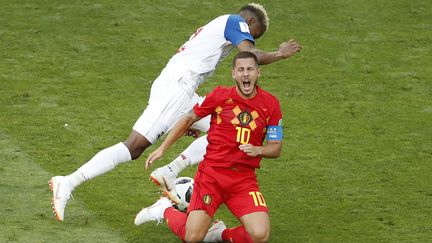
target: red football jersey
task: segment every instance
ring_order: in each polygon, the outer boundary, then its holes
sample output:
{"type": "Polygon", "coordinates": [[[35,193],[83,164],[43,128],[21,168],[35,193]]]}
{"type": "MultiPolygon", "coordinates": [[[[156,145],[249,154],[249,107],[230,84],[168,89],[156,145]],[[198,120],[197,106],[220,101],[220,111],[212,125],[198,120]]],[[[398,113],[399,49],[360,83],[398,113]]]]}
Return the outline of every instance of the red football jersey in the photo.
{"type": "Polygon", "coordinates": [[[194,111],[198,116],[203,117],[211,114],[211,121],[207,139],[209,143],[205,154],[203,163],[208,166],[235,168],[248,168],[252,169],[260,167],[261,157],[251,157],[239,149],[239,144],[251,144],[255,146],[261,146],[265,138],[268,126],[280,126],[282,117],[279,101],[276,97],[265,91],[257,86],[257,92],[256,96],[250,99],[243,99],[237,92],[235,87],[218,87],[206,96],[201,105],[197,104],[194,107],[194,111]]]}

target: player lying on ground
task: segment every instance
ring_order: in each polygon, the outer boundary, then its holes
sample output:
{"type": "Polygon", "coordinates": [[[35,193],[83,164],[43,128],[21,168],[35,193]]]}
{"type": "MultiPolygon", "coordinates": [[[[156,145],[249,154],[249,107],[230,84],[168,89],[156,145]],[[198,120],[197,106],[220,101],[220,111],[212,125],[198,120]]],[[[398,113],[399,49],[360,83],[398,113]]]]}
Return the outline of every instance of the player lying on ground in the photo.
{"type": "Polygon", "coordinates": [[[206,116],[211,114],[211,121],[208,133],[208,144],[204,160],[199,166],[196,174],[191,201],[186,214],[174,209],[167,198],[162,198],[150,207],[145,208],[138,213],[135,222],[144,223],[157,220],[167,219],[168,227],[182,240],[188,242],[201,242],[208,232],[214,215],[221,204],[225,204],[234,215],[241,222],[242,226],[232,229],[226,229],[222,231],[220,240],[235,242],[267,242],[270,235],[270,223],[267,206],[258,185],[255,170],[259,168],[262,157],[275,158],[280,156],[282,140],[282,115],[278,99],[257,86],[260,71],[256,56],[250,52],[240,52],[234,57],[232,75],[236,83],[236,87],[219,87],[208,94],[202,103],[194,106],[193,110],[183,117],[173,128],[159,148],[150,154],[146,162],[147,169],[156,160],[161,158],[166,151],[193,123],[206,116]],[[262,143],[266,138],[267,144],[262,143]]]}

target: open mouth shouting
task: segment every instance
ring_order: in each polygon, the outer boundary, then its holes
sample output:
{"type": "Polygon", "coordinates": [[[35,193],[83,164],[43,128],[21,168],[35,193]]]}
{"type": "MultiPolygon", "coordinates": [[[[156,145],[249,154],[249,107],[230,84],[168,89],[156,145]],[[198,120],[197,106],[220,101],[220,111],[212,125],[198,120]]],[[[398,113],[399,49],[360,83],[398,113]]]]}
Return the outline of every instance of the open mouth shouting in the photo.
{"type": "Polygon", "coordinates": [[[251,80],[249,79],[244,79],[241,84],[241,89],[246,96],[246,94],[248,95],[252,92],[254,87],[251,84],[251,80]]]}
{"type": "Polygon", "coordinates": [[[246,97],[250,97],[254,95],[255,88],[256,86],[256,82],[253,81],[249,78],[243,78],[241,82],[237,81],[238,92],[239,91],[246,99],[246,97]]]}
{"type": "Polygon", "coordinates": [[[250,80],[245,80],[243,81],[243,85],[245,88],[249,88],[250,86],[250,80]]]}

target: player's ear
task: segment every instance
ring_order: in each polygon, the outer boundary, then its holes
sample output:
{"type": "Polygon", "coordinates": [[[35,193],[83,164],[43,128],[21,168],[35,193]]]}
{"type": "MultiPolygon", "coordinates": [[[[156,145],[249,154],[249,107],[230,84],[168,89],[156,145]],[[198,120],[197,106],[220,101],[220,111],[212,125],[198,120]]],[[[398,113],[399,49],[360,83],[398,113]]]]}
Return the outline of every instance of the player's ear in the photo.
{"type": "Polygon", "coordinates": [[[254,23],[255,23],[256,20],[255,19],[253,16],[248,16],[246,19],[246,24],[247,22],[248,26],[250,26],[254,23]]]}
{"type": "Polygon", "coordinates": [[[233,66],[232,73],[232,78],[235,79],[235,71],[233,66]]]}

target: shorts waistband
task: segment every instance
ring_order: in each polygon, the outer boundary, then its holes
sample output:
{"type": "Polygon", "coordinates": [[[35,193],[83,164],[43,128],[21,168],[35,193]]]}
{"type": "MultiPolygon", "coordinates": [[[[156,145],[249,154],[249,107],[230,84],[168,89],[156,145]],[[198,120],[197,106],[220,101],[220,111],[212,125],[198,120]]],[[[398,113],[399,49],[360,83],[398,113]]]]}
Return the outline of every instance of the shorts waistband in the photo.
{"type": "Polygon", "coordinates": [[[229,166],[221,166],[207,165],[203,163],[202,163],[199,165],[203,167],[201,168],[207,167],[211,167],[217,170],[221,169],[222,170],[226,170],[236,172],[242,172],[253,173],[255,172],[255,168],[249,167],[241,164],[237,164],[229,166]]]}

